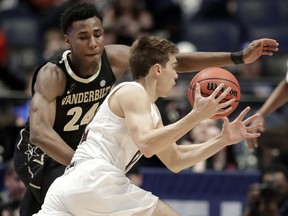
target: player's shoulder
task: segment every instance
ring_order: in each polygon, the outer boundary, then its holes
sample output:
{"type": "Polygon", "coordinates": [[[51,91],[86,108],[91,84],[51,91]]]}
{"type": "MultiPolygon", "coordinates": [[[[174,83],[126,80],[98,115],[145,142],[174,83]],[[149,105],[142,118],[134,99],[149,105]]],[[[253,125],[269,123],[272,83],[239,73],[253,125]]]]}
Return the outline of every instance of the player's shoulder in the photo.
{"type": "Polygon", "coordinates": [[[116,59],[126,57],[128,57],[130,48],[129,46],[117,44],[112,44],[110,45],[105,45],[105,49],[108,57],[110,59],[116,59]]]}
{"type": "Polygon", "coordinates": [[[116,100],[122,108],[124,112],[128,111],[129,110],[141,110],[145,109],[146,110],[150,109],[151,104],[148,93],[146,91],[142,86],[133,84],[134,83],[128,83],[119,88],[115,95],[116,100]]]}
{"type": "Polygon", "coordinates": [[[43,95],[44,97],[52,99],[63,94],[65,90],[67,82],[67,78],[65,74],[56,64],[49,62],[42,66],[36,75],[35,81],[33,85],[35,85],[34,91],[39,93],[43,95]]]}
{"type": "Polygon", "coordinates": [[[123,97],[128,100],[135,98],[138,100],[140,98],[146,97],[147,95],[147,93],[143,87],[139,84],[135,82],[123,82],[125,83],[121,83],[117,86],[116,87],[119,95],[125,96],[123,97]]]}
{"type": "Polygon", "coordinates": [[[37,76],[40,76],[45,78],[46,79],[51,79],[61,81],[66,80],[66,76],[63,70],[56,64],[49,62],[48,62],[42,66],[39,70],[37,76]]]}
{"type": "Polygon", "coordinates": [[[111,44],[112,45],[107,45],[106,44],[105,49],[107,56],[108,60],[110,63],[115,76],[118,78],[126,71],[129,69],[129,63],[128,58],[129,60],[129,55],[130,47],[125,45],[111,44]]]}

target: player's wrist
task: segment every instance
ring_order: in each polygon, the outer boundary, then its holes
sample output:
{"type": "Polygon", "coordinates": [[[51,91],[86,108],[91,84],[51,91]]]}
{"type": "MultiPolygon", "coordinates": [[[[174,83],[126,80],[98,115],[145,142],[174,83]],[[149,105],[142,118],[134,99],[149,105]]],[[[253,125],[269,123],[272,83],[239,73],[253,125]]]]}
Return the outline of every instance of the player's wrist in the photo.
{"type": "Polygon", "coordinates": [[[234,144],[231,140],[227,135],[228,134],[224,134],[227,132],[223,132],[223,127],[221,133],[217,135],[213,138],[210,140],[213,141],[215,146],[217,145],[217,146],[221,148],[225,148],[226,147],[234,144]]]}
{"type": "Polygon", "coordinates": [[[190,122],[194,122],[195,124],[195,122],[199,123],[204,120],[208,118],[209,118],[209,116],[207,117],[208,116],[204,114],[207,114],[201,110],[194,107],[193,108],[188,115],[191,120],[190,121],[190,122]]]}
{"type": "Polygon", "coordinates": [[[196,106],[194,107],[193,108],[189,114],[192,121],[195,122],[199,123],[204,120],[209,119],[215,116],[215,113],[207,112],[208,111],[201,109],[203,108],[194,108],[198,106],[196,106]]]}
{"type": "Polygon", "coordinates": [[[231,58],[231,59],[235,65],[239,64],[243,64],[244,63],[243,56],[243,51],[239,51],[241,52],[231,52],[230,56],[231,58]]]}

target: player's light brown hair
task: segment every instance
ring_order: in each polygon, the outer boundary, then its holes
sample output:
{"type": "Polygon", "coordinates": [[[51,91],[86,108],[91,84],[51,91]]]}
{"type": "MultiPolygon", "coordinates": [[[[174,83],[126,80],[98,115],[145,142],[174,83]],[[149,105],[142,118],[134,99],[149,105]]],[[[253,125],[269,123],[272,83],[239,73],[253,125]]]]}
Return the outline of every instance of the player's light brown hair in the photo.
{"type": "Polygon", "coordinates": [[[165,39],[154,36],[144,35],[134,42],[131,47],[130,52],[129,61],[130,67],[132,74],[133,79],[136,80],[146,76],[148,74],[150,67],[157,63],[158,63],[164,68],[169,60],[169,56],[177,54],[179,52],[177,46],[172,42],[165,39]]]}

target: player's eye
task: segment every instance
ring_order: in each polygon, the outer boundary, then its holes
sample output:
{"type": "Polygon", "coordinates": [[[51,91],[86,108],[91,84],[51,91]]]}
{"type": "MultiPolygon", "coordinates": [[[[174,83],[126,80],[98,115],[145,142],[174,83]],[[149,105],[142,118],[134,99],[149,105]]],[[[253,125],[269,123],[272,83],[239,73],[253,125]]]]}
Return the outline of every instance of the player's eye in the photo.
{"type": "Polygon", "coordinates": [[[96,35],[93,36],[98,39],[102,37],[102,34],[98,34],[96,35]]]}
{"type": "Polygon", "coordinates": [[[88,39],[88,36],[84,35],[83,35],[79,36],[80,41],[81,40],[85,40],[88,39]]]}

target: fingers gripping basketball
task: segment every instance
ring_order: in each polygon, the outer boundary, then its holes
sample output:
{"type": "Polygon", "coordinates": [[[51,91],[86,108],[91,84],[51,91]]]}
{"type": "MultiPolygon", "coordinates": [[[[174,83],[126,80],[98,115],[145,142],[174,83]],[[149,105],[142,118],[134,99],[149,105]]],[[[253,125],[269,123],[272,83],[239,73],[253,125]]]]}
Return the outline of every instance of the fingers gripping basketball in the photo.
{"type": "Polygon", "coordinates": [[[230,106],[232,107],[231,111],[227,113],[224,115],[217,115],[211,118],[216,119],[222,118],[231,114],[237,107],[239,103],[241,95],[239,82],[233,74],[227,70],[219,67],[211,67],[203,70],[194,76],[190,83],[190,85],[188,89],[188,98],[189,102],[192,107],[194,106],[194,102],[196,83],[199,83],[200,85],[201,92],[202,96],[207,97],[212,94],[215,89],[222,83],[225,85],[218,95],[222,93],[227,87],[231,88],[230,92],[226,96],[221,102],[225,102],[232,98],[235,98],[235,100],[230,106]]]}

